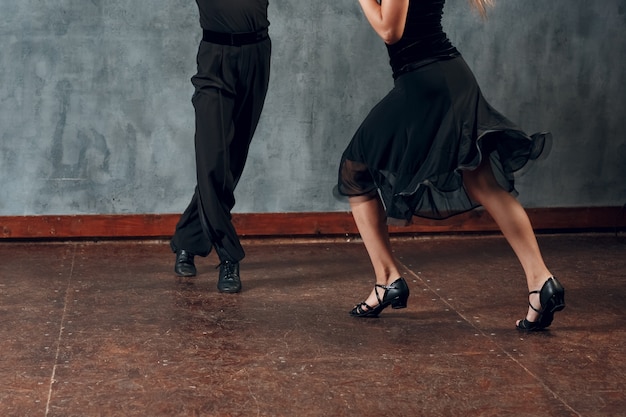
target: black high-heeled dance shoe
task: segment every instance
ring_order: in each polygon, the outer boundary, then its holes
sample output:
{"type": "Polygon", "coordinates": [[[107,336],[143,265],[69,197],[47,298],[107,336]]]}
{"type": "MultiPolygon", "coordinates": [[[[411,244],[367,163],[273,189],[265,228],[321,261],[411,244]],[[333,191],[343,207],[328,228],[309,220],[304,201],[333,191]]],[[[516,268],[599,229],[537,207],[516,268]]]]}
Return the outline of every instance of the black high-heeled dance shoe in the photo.
{"type": "Polygon", "coordinates": [[[555,312],[565,309],[564,294],[564,288],[555,277],[550,277],[543,285],[541,290],[530,291],[528,295],[536,293],[539,294],[540,304],[540,309],[535,308],[529,301],[530,307],[540,315],[537,321],[530,322],[525,318],[519,322],[516,326],[518,330],[529,331],[533,331],[542,330],[550,326],[553,320],[555,312]]]}
{"type": "Polygon", "coordinates": [[[375,291],[378,302],[378,305],[374,307],[370,306],[364,301],[357,305],[350,311],[350,315],[357,317],[376,317],[387,307],[391,305],[393,309],[397,309],[406,308],[409,295],[409,289],[406,282],[403,278],[399,278],[387,286],[385,286],[378,284],[375,285],[375,291]],[[376,288],[381,288],[385,290],[381,299],[376,288]]]}

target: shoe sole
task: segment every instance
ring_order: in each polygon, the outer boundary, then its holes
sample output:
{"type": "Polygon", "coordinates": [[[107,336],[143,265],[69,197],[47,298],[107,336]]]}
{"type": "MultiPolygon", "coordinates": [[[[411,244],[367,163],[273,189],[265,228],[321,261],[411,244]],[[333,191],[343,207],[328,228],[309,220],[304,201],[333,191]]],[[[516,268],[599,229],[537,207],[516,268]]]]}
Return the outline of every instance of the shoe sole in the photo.
{"type": "Polygon", "coordinates": [[[239,293],[241,290],[241,288],[235,289],[226,289],[218,288],[218,291],[221,293],[239,293]]]}

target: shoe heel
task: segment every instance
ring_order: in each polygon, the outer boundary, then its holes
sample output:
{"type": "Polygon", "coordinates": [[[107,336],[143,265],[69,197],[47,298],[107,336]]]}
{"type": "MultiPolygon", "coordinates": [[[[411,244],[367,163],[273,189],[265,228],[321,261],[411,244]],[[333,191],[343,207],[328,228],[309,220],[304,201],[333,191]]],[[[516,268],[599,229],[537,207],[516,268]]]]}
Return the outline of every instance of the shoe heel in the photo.
{"type": "Polygon", "coordinates": [[[563,296],[559,297],[554,297],[552,301],[550,311],[553,313],[558,311],[562,311],[565,307],[565,304],[563,296]]]}
{"type": "Polygon", "coordinates": [[[564,291],[562,287],[561,290],[553,295],[551,302],[552,308],[551,306],[551,311],[554,312],[563,310],[565,307],[564,295],[564,291]]]}
{"type": "Polygon", "coordinates": [[[391,303],[392,308],[395,309],[399,309],[406,308],[407,306],[408,295],[405,296],[396,298],[391,303]]]}
{"type": "Polygon", "coordinates": [[[394,292],[393,296],[394,296],[390,303],[393,309],[401,309],[407,307],[407,302],[410,292],[408,286],[403,278],[400,278],[391,284],[391,289],[389,290],[394,292]]]}
{"type": "Polygon", "coordinates": [[[555,277],[551,277],[544,285],[541,291],[540,296],[540,301],[542,305],[546,307],[546,311],[549,311],[551,313],[565,309],[564,292],[565,292],[563,287],[560,283],[555,277]]]}

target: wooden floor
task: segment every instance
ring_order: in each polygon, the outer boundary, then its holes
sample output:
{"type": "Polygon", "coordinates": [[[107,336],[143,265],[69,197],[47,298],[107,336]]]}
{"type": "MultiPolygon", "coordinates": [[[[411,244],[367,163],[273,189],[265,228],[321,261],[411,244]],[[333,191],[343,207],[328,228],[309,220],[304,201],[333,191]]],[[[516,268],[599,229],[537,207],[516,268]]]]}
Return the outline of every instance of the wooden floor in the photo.
{"type": "Polygon", "coordinates": [[[369,292],[374,279],[362,242],[346,239],[243,241],[248,255],[241,266],[243,293],[219,294],[216,289],[217,273],[215,255],[196,260],[200,275],[191,281],[180,280],[173,275],[173,256],[166,241],[134,241],[0,242],[0,416],[433,416],[624,416],[626,405],[626,244],[620,237],[610,233],[542,235],[538,238],[548,265],[566,288],[566,306],[546,332],[526,334],[514,330],[514,321],[525,314],[527,299],[523,274],[511,250],[499,235],[394,239],[394,248],[412,292],[407,310],[385,310],[379,319],[354,319],[347,312],[369,292]]]}

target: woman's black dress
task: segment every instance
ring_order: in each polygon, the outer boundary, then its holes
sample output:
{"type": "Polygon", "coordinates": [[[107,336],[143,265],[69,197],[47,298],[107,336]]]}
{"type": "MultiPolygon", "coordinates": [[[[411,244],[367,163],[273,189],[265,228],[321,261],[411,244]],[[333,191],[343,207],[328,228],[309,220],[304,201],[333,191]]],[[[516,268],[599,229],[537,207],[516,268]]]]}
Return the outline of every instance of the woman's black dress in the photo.
{"type": "Polygon", "coordinates": [[[339,170],[338,192],[345,196],[364,195],[375,192],[380,193],[390,223],[399,220],[405,223],[410,221],[413,215],[428,218],[441,219],[470,210],[478,206],[477,202],[471,200],[463,186],[462,171],[476,169],[485,158],[490,158],[492,169],[499,184],[509,192],[515,193],[513,173],[519,170],[530,160],[537,158],[542,151],[550,133],[528,135],[487,103],[471,71],[457,50],[451,45],[441,27],[444,0],[411,0],[406,27],[402,39],[388,48],[395,81],[394,87],[371,111],[359,128],[343,154],[339,170]]]}

